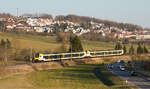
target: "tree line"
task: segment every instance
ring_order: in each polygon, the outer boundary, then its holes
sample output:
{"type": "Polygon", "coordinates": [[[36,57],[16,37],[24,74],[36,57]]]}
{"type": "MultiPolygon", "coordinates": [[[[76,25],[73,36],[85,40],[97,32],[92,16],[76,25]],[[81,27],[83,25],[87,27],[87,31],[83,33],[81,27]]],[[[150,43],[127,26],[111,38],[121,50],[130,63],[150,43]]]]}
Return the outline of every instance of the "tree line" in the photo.
{"type": "MultiPolygon", "coordinates": [[[[138,44],[138,47],[136,49],[136,54],[140,54],[149,53],[149,52],[146,46],[144,45],[138,44]]],[[[122,45],[121,43],[117,43],[115,46],[115,50],[122,50],[120,49],[124,50],[124,53],[127,54],[127,50],[126,45],[122,45]]],[[[132,44],[129,49],[128,54],[133,55],[135,54],[135,48],[132,44]]]]}
{"type": "MultiPolygon", "coordinates": [[[[20,44],[19,46],[19,40],[15,39],[12,39],[11,41],[8,39],[1,39],[0,42],[0,61],[6,65],[11,61],[15,60],[24,61],[29,61],[29,60],[31,56],[31,50],[28,48],[21,49],[19,48],[20,44]]],[[[34,48],[33,50],[32,50],[34,54],[35,52],[34,48]]]]}
{"type": "MultiPolygon", "coordinates": [[[[83,27],[88,28],[90,27],[90,24],[88,24],[92,21],[98,23],[102,23],[106,26],[111,27],[109,26],[114,26],[119,28],[122,29],[126,28],[130,31],[139,30],[143,30],[143,28],[141,26],[127,23],[119,23],[114,21],[104,20],[96,18],[85,16],[81,16],[70,14],[66,16],[62,15],[59,15],[54,18],[53,17],[51,14],[44,13],[36,14],[32,14],[26,13],[21,16],[22,17],[32,17],[47,18],[52,19],[58,21],[69,21],[81,24],[83,27]]],[[[3,18],[9,18],[11,17],[16,18],[16,17],[8,13],[0,13],[0,17],[3,18]]]]}
{"type": "Polygon", "coordinates": [[[56,16],[55,19],[55,20],[60,21],[69,21],[77,23],[82,24],[87,27],[88,27],[89,23],[89,22],[93,21],[91,22],[102,23],[106,26],[111,27],[109,26],[114,26],[119,28],[122,29],[126,28],[130,31],[139,30],[143,30],[143,28],[141,26],[127,23],[120,23],[112,21],[99,19],[91,17],[83,16],[79,16],[71,14],[66,16],[60,15],[56,16]]]}

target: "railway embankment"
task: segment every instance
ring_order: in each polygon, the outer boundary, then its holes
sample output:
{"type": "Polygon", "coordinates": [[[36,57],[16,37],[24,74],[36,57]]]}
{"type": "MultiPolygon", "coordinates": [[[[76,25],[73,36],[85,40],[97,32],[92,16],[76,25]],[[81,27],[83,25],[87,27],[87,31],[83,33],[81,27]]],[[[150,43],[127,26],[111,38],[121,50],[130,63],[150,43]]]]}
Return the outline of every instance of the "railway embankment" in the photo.
{"type": "Polygon", "coordinates": [[[131,59],[129,56],[115,56],[113,57],[106,57],[96,58],[92,58],[76,59],[72,60],[58,61],[48,62],[34,63],[18,64],[17,65],[9,66],[5,67],[4,70],[0,72],[0,77],[5,77],[14,75],[19,74],[24,74],[36,71],[45,70],[56,69],[65,67],[74,66],[80,64],[86,64],[99,63],[103,63],[105,61],[112,61],[120,59],[126,60],[131,59]]]}

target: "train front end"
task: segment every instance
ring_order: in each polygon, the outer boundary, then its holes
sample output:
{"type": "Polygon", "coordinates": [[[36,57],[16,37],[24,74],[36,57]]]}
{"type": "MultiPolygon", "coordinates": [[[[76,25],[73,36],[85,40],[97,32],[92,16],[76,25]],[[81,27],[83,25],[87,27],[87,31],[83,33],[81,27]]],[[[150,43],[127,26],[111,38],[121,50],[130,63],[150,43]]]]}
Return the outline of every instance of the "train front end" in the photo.
{"type": "Polygon", "coordinates": [[[36,53],[32,59],[32,62],[38,62],[40,59],[40,53],[36,53]]]}

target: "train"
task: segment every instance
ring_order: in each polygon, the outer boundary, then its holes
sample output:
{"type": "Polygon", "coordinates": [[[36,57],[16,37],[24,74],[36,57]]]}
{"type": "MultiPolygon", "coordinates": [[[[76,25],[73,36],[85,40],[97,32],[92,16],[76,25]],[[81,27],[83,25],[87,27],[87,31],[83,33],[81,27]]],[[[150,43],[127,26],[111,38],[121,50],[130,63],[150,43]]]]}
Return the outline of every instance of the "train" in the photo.
{"type": "Polygon", "coordinates": [[[117,56],[123,55],[124,53],[124,51],[122,50],[110,50],[106,51],[90,51],[76,52],[62,53],[36,53],[32,59],[32,62],[42,62],[51,61],[60,60],[75,59],[87,58],[102,57],[117,56]]]}

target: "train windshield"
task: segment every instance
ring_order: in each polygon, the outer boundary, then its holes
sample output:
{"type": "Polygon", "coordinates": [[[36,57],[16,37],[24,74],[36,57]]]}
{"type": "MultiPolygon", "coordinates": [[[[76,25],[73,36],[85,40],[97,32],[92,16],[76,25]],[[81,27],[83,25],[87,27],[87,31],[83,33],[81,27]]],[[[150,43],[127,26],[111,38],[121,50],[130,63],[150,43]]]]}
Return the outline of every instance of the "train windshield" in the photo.
{"type": "Polygon", "coordinates": [[[37,53],[36,52],[35,57],[39,57],[39,53],[37,53]]]}

